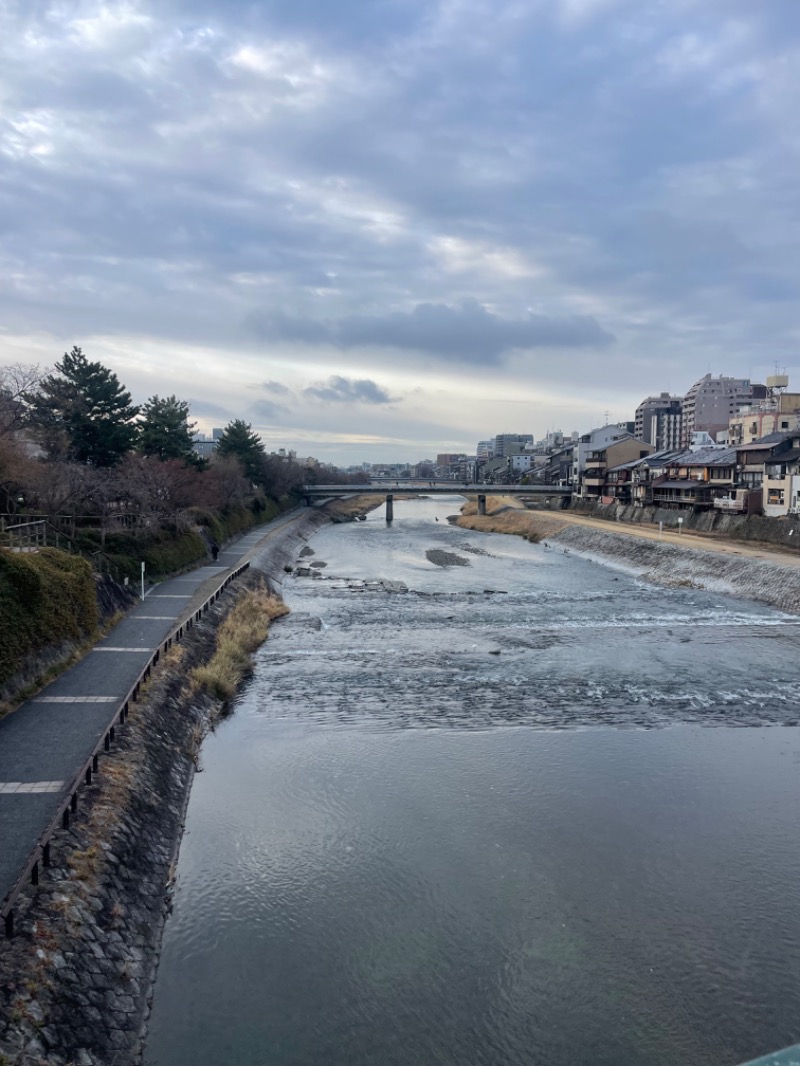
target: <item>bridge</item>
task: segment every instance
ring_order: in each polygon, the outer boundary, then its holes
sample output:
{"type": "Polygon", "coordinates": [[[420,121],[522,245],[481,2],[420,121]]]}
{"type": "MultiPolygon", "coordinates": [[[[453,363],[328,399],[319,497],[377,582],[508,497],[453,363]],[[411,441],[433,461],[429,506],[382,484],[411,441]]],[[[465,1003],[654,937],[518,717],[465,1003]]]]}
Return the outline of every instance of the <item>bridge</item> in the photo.
{"type": "Polygon", "coordinates": [[[337,497],[352,495],[384,495],[386,504],[386,521],[393,521],[393,503],[395,494],[413,493],[427,496],[434,495],[477,495],[478,515],[486,515],[486,495],[529,496],[571,496],[572,488],[542,485],[490,484],[418,479],[407,479],[357,484],[321,484],[304,486],[303,491],[306,505],[311,506],[314,499],[337,497]],[[391,492],[387,491],[389,483],[393,487],[391,492]]]}

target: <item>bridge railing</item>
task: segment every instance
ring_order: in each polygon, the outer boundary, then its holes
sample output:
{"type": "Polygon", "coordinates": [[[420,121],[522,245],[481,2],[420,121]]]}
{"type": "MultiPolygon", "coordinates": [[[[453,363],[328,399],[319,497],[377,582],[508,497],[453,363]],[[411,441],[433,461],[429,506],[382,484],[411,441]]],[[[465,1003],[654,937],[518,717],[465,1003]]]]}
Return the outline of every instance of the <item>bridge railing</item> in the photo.
{"type": "Polygon", "coordinates": [[[389,494],[408,491],[424,494],[435,492],[459,495],[470,494],[545,495],[570,495],[573,490],[569,487],[544,485],[492,484],[461,482],[425,481],[400,481],[391,482],[371,482],[360,484],[319,484],[304,486],[302,490],[303,495],[378,494],[389,494]]]}

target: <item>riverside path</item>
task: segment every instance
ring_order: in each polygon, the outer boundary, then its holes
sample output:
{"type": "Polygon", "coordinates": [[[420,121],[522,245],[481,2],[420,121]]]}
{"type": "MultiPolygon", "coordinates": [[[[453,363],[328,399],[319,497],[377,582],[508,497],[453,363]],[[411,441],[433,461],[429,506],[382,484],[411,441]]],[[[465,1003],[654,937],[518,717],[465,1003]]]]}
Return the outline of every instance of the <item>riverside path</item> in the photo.
{"type": "Polygon", "coordinates": [[[217,562],[159,583],[79,662],[0,721],[0,906],[10,932],[8,917],[18,883],[32,853],[62,807],[68,789],[101,740],[150,657],[172,631],[236,569],[258,545],[278,529],[297,519],[297,512],[290,512],[247,534],[221,551],[217,562]]]}

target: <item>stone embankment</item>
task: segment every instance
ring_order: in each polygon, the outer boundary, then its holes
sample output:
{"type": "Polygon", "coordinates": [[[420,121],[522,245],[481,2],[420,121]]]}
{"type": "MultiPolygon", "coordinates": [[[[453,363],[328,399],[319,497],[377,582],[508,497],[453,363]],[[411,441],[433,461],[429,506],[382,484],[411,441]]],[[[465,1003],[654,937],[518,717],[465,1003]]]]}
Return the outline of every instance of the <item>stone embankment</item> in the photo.
{"type": "Polygon", "coordinates": [[[602,561],[634,570],[647,580],[668,587],[691,586],[740,597],[793,613],[800,613],[800,569],[794,566],[782,565],[777,555],[774,561],[718,553],[711,551],[635,538],[580,526],[566,526],[552,537],[558,543],[602,561]]]}
{"type": "Polygon", "coordinates": [[[692,544],[674,543],[682,539],[673,533],[670,542],[657,539],[657,530],[640,536],[632,527],[626,530],[601,523],[571,524],[565,513],[540,510],[523,512],[505,507],[504,511],[482,518],[469,515],[456,519],[456,524],[480,531],[507,532],[536,541],[547,540],[568,549],[635,572],[648,581],[668,587],[695,587],[740,597],[793,613],[800,613],[800,569],[794,557],[777,551],[749,553],[747,547],[723,542],[718,537],[692,538],[692,544]]]}
{"type": "Polygon", "coordinates": [[[38,887],[30,886],[17,903],[17,932],[13,939],[0,941],[0,1065],[5,1066],[132,1066],[140,1062],[162,934],[174,881],[176,860],[191,783],[199,761],[202,738],[224,710],[223,702],[187,684],[187,677],[214,654],[218,627],[247,592],[265,581],[275,587],[296,562],[305,540],[329,518],[315,509],[279,531],[251,553],[251,570],[229,587],[184,640],[162,656],[161,663],[88,788],[81,793],[79,811],[67,829],[60,830],[52,840],[52,865],[42,870],[38,887]]]}

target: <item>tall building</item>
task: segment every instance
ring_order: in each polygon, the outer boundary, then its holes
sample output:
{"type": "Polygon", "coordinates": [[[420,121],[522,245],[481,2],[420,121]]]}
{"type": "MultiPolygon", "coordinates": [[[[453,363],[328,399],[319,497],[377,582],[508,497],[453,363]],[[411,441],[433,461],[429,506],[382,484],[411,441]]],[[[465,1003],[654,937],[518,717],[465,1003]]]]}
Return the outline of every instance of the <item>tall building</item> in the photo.
{"type": "Polygon", "coordinates": [[[738,414],[755,400],[767,398],[767,390],[764,385],[752,384],[750,380],[723,376],[714,377],[709,373],[695,383],[686,394],[682,403],[682,426],[681,430],[682,444],[687,447],[695,431],[706,431],[715,437],[720,432],[727,431],[730,419],[738,414]]]}
{"type": "Polygon", "coordinates": [[[645,398],[636,409],[634,434],[638,439],[654,445],[658,451],[681,447],[682,413],[682,397],[672,396],[665,391],[658,395],[645,398]]]}
{"type": "Polygon", "coordinates": [[[532,434],[520,434],[508,433],[496,436],[493,441],[493,454],[494,458],[503,458],[510,454],[510,450],[509,446],[517,444],[523,446],[528,444],[533,445],[533,438],[532,434]]]}
{"type": "Polygon", "coordinates": [[[493,441],[481,441],[477,445],[476,454],[478,461],[484,461],[493,457],[493,441]]]}

